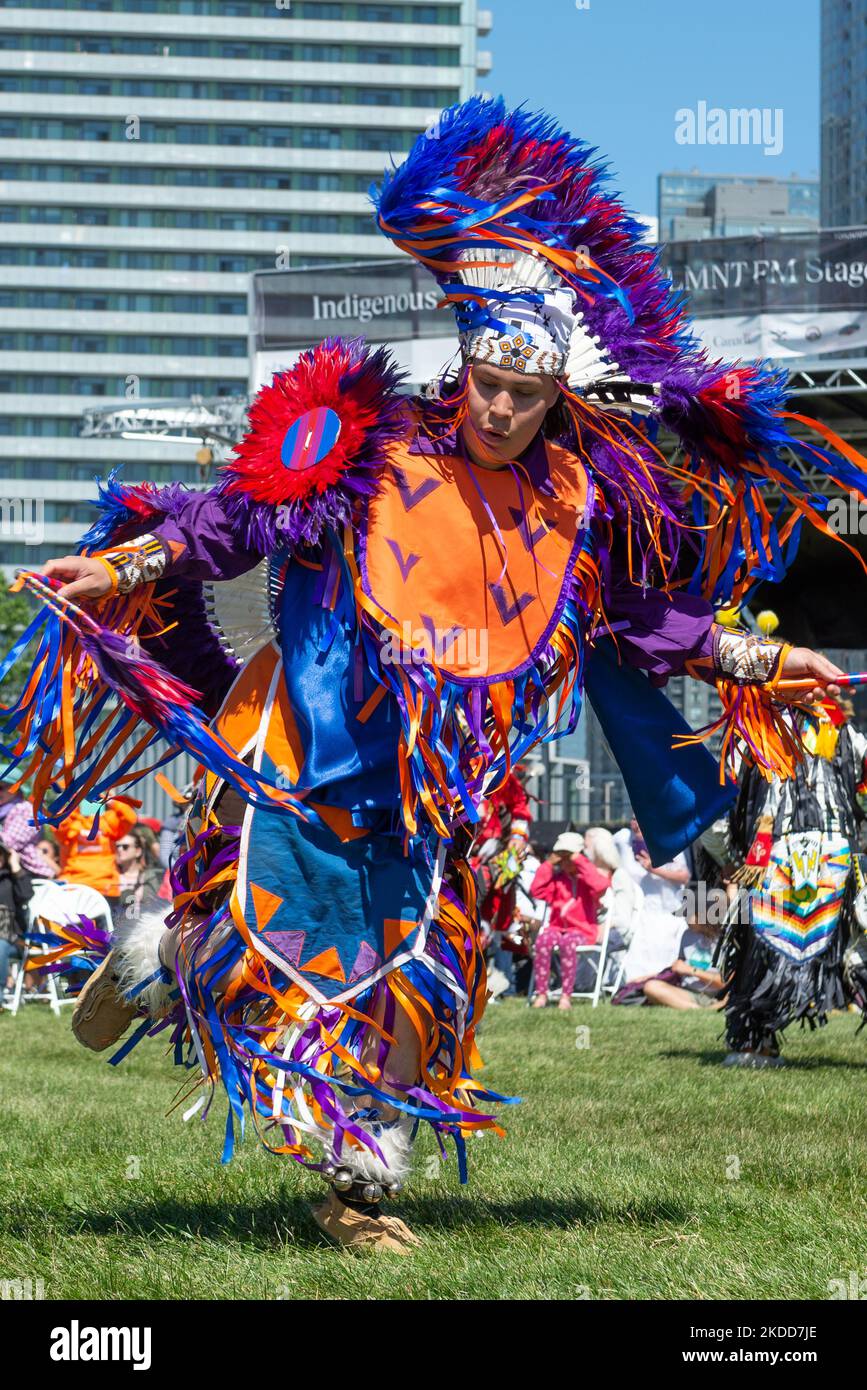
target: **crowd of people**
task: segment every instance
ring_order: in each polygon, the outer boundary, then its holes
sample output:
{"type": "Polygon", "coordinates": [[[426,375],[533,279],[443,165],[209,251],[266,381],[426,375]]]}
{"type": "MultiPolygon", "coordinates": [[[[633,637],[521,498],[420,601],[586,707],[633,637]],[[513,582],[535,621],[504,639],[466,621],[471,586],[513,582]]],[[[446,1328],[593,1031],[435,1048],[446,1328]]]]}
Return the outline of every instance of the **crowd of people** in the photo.
{"type": "Polygon", "coordinates": [[[594,995],[605,981],[617,1002],[664,1003],[683,1008],[711,1001],[711,982],[723,983],[711,967],[715,932],[704,922],[688,919],[684,912],[684,889],[697,873],[692,854],[681,854],[668,863],[654,867],[636,820],[614,832],[600,825],[561,833],[550,848],[530,842],[531,802],[524,789],[525,773],[521,768],[487,804],[472,863],[477,876],[494,998],[525,993],[535,1008],[545,1008],[557,994],[557,1008],[568,1011],[576,994],[594,995]],[[672,971],[678,983],[668,982],[672,971]]]}
{"type": "Polygon", "coordinates": [[[598,826],[561,833],[550,850],[530,842],[532,815],[521,768],[486,806],[475,859],[494,995],[526,994],[535,1008],[545,1008],[557,993],[557,1008],[568,1011],[576,994],[597,997],[607,987],[613,1003],[724,1010],[728,1065],[779,1066],[781,1033],[794,1022],[820,1027],[835,1009],[867,1010],[867,878],[860,831],[867,809],[867,738],[854,726],[852,706],[843,698],[827,698],[793,715],[803,753],[791,779],[765,778],[754,766],[743,764],[730,811],[668,863],[653,864],[636,820],[614,832],[598,826]]]}
{"type": "MultiPolygon", "coordinates": [[[[133,919],[150,908],[171,901],[169,862],[175,834],[155,818],[140,816],[127,801],[115,797],[101,807],[87,803],[54,828],[36,825],[31,804],[25,797],[0,784],[0,1008],[13,980],[13,965],[25,962],[26,936],[36,916],[55,920],[60,913],[67,922],[84,912],[112,931],[120,921],[133,919]],[[75,890],[88,889],[86,898],[75,890]]],[[[36,988],[35,980],[28,976],[28,988],[36,988]]]]}
{"type": "MultiPolygon", "coordinates": [[[[681,939],[693,937],[681,912],[681,889],[691,875],[685,856],[659,868],[652,866],[636,822],[614,833],[600,825],[560,834],[550,849],[529,842],[531,813],[522,770],[487,806],[473,861],[478,883],[493,997],[526,993],[538,1009],[558,998],[558,1008],[569,1009],[575,993],[593,993],[601,950],[605,952],[608,979],[629,983],[653,975],[646,992],[651,1002],[668,1002],[662,971],[684,967],[678,956],[681,939]]],[[[0,984],[10,989],[14,963],[23,961],[26,935],[48,883],[68,890],[83,887],[100,896],[87,902],[104,905],[105,924],[111,928],[171,900],[169,868],[178,826],[139,815],[128,802],[116,797],[101,808],[87,803],[55,828],[36,826],[30,801],[0,784],[0,984]]],[[[681,949],[697,965],[695,946],[691,941],[681,949]]],[[[684,974],[683,983],[692,988],[695,976],[684,974]]],[[[57,893],[45,900],[56,910],[57,893]]]]}
{"type": "MultiPolygon", "coordinates": [[[[536,1010],[552,1004],[567,1012],[576,996],[610,995],[614,1004],[660,1005],[675,1009],[726,1008],[731,1061],[779,1061],[778,1033],[796,1019],[820,1024],[834,1007],[867,1001],[867,951],[856,908],[867,902],[857,826],[865,799],[867,739],[850,724],[851,707],[828,700],[802,720],[806,754],[803,768],[790,783],[760,779],[746,767],[732,812],[669,862],[654,865],[636,819],[618,829],[595,825],[561,832],[550,847],[531,839],[535,810],[527,785],[536,767],[521,765],[485,803],[471,856],[492,1000],[523,994],[536,1010]],[[781,872],[790,889],[773,897],[781,872]],[[796,894],[790,891],[796,869],[804,878],[796,894]],[[797,911],[806,916],[798,936],[797,911]],[[804,870],[812,846],[814,865],[804,870]]],[[[170,868],[191,788],[186,789],[166,823],[140,816],[128,801],[115,797],[100,807],[87,803],[54,828],[36,825],[30,801],[0,784],[0,1003],[11,985],[14,963],[23,964],[27,933],[35,916],[57,920],[58,890],[71,893],[67,918],[102,915],[109,930],[172,902],[170,868]]]]}
{"type": "MultiPolygon", "coordinates": [[[[685,928],[678,889],[690,876],[684,858],[660,868],[652,867],[636,823],[613,834],[605,826],[561,833],[550,849],[529,843],[530,807],[523,770],[487,805],[474,862],[480,893],[494,996],[528,993],[538,1009],[558,994],[560,1009],[569,1009],[574,992],[592,992],[603,946],[613,974],[625,981],[668,967],[685,928]]],[[[140,816],[127,801],[116,797],[101,807],[87,803],[54,828],[36,825],[30,801],[0,784],[0,984],[9,990],[14,963],[23,961],[25,937],[47,885],[92,890],[88,904],[104,904],[105,925],[112,927],[171,900],[169,865],[177,839],[177,824],[140,816]]],[[[45,900],[56,910],[57,893],[45,900]]]]}
{"type": "MultiPolygon", "coordinates": [[[[710,878],[731,901],[745,882],[759,877],[770,856],[769,819],[763,816],[744,852],[745,866],[737,871],[731,863],[731,834],[723,824],[669,863],[654,866],[636,820],[615,831],[601,825],[562,832],[550,847],[530,840],[533,815],[526,787],[528,769],[521,767],[485,805],[473,859],[493,999],[522,995],[538,1010],[554,1003],[566,1012],[576,995],[598,996],[604,987],[617,1004],[656,1004],[678,1009],[726,1006],[730,990],[715,960],[726,955],[731,965],[737,934],[720,916],[690,909],[686,889],[710,878]]],[[[58,895],[44,896],[47,886],[90,889],[89,911],[102,909],[109,928],[171,901],[170,860],[178,841],[183,800],[167,823],[139,815],[127,801],[116,797],[101,808],[86,804],[55,828],[37,827],[27,798],[0,785],[0,995],[11,987],[14,963],[22,961],[30,922],[43,902],[47,915],[56,915],[58,895]]],[[[82,902],[70,899],[73,917],[82,902]]],[[[743,807],[734,812],[734,821],[743,820],[743,807]]]]}

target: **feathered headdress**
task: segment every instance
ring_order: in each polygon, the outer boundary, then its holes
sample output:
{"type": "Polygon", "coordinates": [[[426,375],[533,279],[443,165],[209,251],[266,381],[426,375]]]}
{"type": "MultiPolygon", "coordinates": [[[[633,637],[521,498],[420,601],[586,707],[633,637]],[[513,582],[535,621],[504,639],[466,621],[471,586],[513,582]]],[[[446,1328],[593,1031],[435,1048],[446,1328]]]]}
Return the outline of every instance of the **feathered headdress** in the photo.
{"type": "Polygon", "coordinates": [[[593,150],[542,113],[507,111],[502,101],[475,97],[446,111],[372,194],[379,228],[394,244],[431,270],[455,313],[465,358],[528,373],[556,376],[579,439],[603,478],[618,480],[632,516],[637,504],[646,523],[659,508],[664,474],[685,499],[700,541],[693,588],[717,602],[740,601],[758,581],[781,579],[794,553],[802,518],[830,534],[823,516],[827,500],[812,494],[788,455],[798,456],[842,490],[867,493],[867,461],[820,424],[785,410],[785,373],[767,362],[711,362],[684,314],[683,301],[659,265],[659,251],[646,243],[646,230],[609,189],[607,173],[593,150]],[[685,456],[680,466],[664,460],[653,444],[659,423],[679,437],[685,456]],[[817,430],[830,451],[792,436],[787,421],[817,430]],[[783,498],[772,511],[767,493],[783,498]]]}

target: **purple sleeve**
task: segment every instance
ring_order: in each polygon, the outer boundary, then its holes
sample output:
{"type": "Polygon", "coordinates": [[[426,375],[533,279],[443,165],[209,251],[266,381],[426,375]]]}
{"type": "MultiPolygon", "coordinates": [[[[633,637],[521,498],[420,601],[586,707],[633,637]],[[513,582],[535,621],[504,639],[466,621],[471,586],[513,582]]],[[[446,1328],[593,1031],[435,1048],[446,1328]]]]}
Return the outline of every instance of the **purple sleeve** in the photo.
{"type": "Polygon", "coordinates": [[[677,591],[670,596],[658,590],[648,589],[643,592],[640,586],[621,581],[612,585],[605,598],[606,614],[623,659],[629,664],[646,672],[654,685],[663,685],[669,677],[686,673],[686,666],[695,667],[688,673],[707,679],[713,679],[715,661],[713,610],[707,601],[697,596],[677,591]]]}
{"type": "Polygon", "coordinates": [[[263,557],[261,552],[247,546],[227,515],[222,499],[215,489],[207,492],[191,494],[176,515],[163,521],[153,532],[163,544],[167,557],[167,573],[203,580],[230,580],[253,568],[263,557]]]}

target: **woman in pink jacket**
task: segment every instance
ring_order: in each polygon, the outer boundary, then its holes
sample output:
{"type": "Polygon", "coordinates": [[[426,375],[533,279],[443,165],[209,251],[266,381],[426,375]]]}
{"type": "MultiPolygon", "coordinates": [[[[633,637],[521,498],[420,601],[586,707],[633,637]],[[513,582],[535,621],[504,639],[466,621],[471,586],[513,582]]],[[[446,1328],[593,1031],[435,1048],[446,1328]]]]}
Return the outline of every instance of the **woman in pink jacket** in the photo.
{"type": "Polygon", "coordinates": [[[611,881],[611,874],[595,865],[583,854],[584,842],[581,834],[566,832],[558,837],[551,855],[538,869],[531,886],[531,896],[550,905],[547,922],[537,938],[535,948],[535,996],[533,1007],[546,1007],[553,948],[559,947],[562,988],[559,1009],[570,1010],[577,968],[579,946],[595,944],[598,936],[598,909],[600,901],[611,881]]]}

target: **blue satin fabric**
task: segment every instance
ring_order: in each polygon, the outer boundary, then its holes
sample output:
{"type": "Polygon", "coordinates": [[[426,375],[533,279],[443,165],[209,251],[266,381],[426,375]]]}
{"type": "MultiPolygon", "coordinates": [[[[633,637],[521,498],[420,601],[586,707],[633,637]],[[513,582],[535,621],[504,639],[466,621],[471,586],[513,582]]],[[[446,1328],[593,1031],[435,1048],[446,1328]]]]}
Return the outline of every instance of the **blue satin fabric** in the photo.
{"type": "Polygon", "coordinates": [[[729,809],[737,793],[734,783],[720,784],[718,764],[701,743],[672,749],[673,738],[692,732],[684,719],[659,688],[653,686],[640,671],[619,662],[611,638],[600,639],[586,657],[584,681],[586,693],[623,775],[630,801],[654,866],[668,862],[729,809]]]}
{"type": "MultiPolygon", "coordinates": [[[[325,997],[361,988],[375,971],[416,942],[433,881],[434,834],[406,837],[401,821],[397,745],[400,726],[392,695],[386,694],[368,720],[359,723],[357,713],[378,687],[365,661],[357,660],[350,578],[341,567],[337,606],[333,611],[322,602],[334,586],[325,580],[332,563],[342,564],[336,549],[324,548],[325,572],[290,563],[279,605],[279,631],[284,664],[283,677],[304,753],[298,787],[309,790],[315,803],[351,811],[354,823],[370,833],[343,844],[331,830],[258,808],[251,818],[247,856],[248,897],[245,916],[250,930],[325,997]],[[252,884],[281,903],[259,926],[252,884]],[[337,972],[328,973],[304,967],[329,950],[340,958],[337,972]],[[397,936],[388,922],[411,924],[397,936]]],[[[262,772],[275,779],[280,772],[265,749],[262,772]]]]}
{"type": "MultiPolygon", "coordinates": [[[[342,844],[332,832],[283,815],[258,809],[251,817],[246,880],[283,901],[260,929],[254,919],[255,895],[250,896],[246,917],[248,925],[282,959],[302,972],[308,983],[327,999],[345,991],[350,984],[357,991],[379,967],[417,942],[426,904],[433,882],[433,866],[422,837],[411,837],[405,854],[403,841],[394,835],[370,834],[342,844]],[[337,952],[342,969],[337,974],[305,969],[306,964],[330,949],[337,952]],[[413,924],[398,937],[385,925],[389,920],[413,924]]],[[[277,771],[266,755],[262,770],[271,775],[277,771]]]]}
{"type": "MultiPolygon", "coordinates": [[[[356,824],[382,826],[384,812],[391,816],[398,834],[400,795],[397,753],[400,724],[392,696],[388,692],[365,723],[358,722],[357,714],[379,686],[354,639],[355,619],[350,577],[342,570],[338,600],[334,611],[322,606],[323,573],[290,563],[280,603],[279,624],[285,683],[304,751],[299,787],[316,791],[316,801],[353,811],[356,824]]],[[[332,554],[327,543],[322,552],[327,565],[332,554]]]]}
{"type": "MultiPolygon", "coordinates": [[[[343,845],[332,831],[259,808],[251,818],[246,880],[271,897],[248,893],[246,913],[249,928],[325,997],[362,987],[375,971],[416,941],[433,880],[434,833],[406,837],[401,826],[397,747],[399,723],[392,693],[386,693],[368,720],[360,724],[356,715],[379,686],[364,659],[359,659],[351,584],[336,546],[324,547],[325,571],[290,563],[279,603],[279,626],[286,687],[304,751],[299,784],[318,803],[351,811],[355,824],[370,833],[343,845]],[[325,951],[331,966],[326,972],[305,968],[325,951]],[[257,900],[269,915],[258,924],[254,918],[257,900]],[[327,606],[339,573],[336,607],[327,606]],[[396,933],[394,922],[410,924],[396,933]]],[[[609,641],[600,641],[584,666],[585,686],[625,780],[654,863],[667,862],[728,807],[735,791],[719,785],[716,763],[701,745],[672,751],[672,737],[689,729],[666,697],[635,669],[618,665],[609,641]]],[[[269,777],[279,774],[266,750],[261,770],[269,777]]]]}
{"type": "MultiPolygon", "coordinates": [[[[399,722],[391,693],[386,694],[368,721],[361,725],[355,716],[378,685],[365,660],[358,660],[354,636],[355,619],[349,577],[343,572],[335,611],[321,606],[322,573],[290,564],[281,603],[280,622],[285,679],[305,753],[299,786],[315,790],[318,801],[352,810],[356,824],[400,835],[397,753],[399,722]]],[[[735,794],[732,785],[720,786],[717,763],[700,743],[673,750],[672,739],[692,731],[668,699],[637,670],[618,661],[611,639],[603,639],[588,653],[584,665],[584,685],[624,779],[654,863],[667,862],[729,808],[735,794]]]]}

